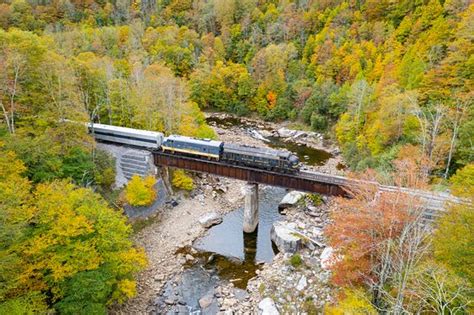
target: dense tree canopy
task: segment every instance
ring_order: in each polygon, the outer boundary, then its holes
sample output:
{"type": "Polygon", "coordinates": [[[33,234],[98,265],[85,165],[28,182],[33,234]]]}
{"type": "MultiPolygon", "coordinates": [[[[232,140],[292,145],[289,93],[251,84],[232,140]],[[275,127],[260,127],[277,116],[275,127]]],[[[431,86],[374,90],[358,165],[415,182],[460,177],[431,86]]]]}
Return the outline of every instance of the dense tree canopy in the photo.
{"type": "Polygon", "coordinates": [[[34,186],[23,174],[26,169],[23,163],[19,161],[13,152],[1,147],[0,164],[0,197],[1,239],[0,254],[1,260],[0,313],[11,314],[44,312],[50,306],[63,313],[105,313],[107,304],[117,301],[121,302],[135,294],[135,282],[132,276],[146,265],[146,259],[142,250],[135,248],[129,238],[131,230],[121,213],[110,208],[104,200],[90,189],[77,187],[66,181],[55,181],[34,186]]]}
{"type": "Polygon", "coordinates": [[[357,170],[372,167],[387,170],[400,148],[407,144],[420,146],[420,154],[428,156],[431,172],[444,178],[473,160],[473,61],[474,46],[472,41],[474,5],[465,0],[377,1],[288,1],[284,2],[245,0],[179,1],[70,1],[57,3],[16,0],[0,5],[0,25],[9,32],[2,33],[3,75],[2,107],[6,126],[13,129],[26,112],[33,113],[47,105],[57,107],[59,116],[70,116],[70,109],[85,109],[84,114],[104,122],[174,132],[183,124],[182,131],[190,135],[212,135],[203,122],[192,118],[190,101],[196,102],[199,107],[245,114],[255,112],[267,119],[276,120],[289,119],[302,121],[315,130],[326,132],[337,139],[350,166],[357,170]],[[41,71],[45,67],[55,71],[41,71]]]}
{"type": "MultiPolygon", "coordinates": [[[[129,229],[121,215],[107,205],[92,189],[106,194],[114,182],[114,159],[98,149],[81,123],[91,121],[205,138],[215,138],[213,130],[206,124],[203,110],[225,111],[240,115],[253,115],[272,121],[288,120],[303,124],[337,141],[347,164],[354,170],[374,169],[389,178],[400,168],[396,157],[410,157],[419,165],[421,178],[449,184],[452,192],[466,198],[471,194],[474,153],[474,3],[466,0],[306,0],[275,1],[271,0],[67,0],[63,1],[9,0],[0,2],[0,186],[0,313],[46,312],[49,307],[63,313],[102,313],[106,304],[132,296],[134,289],[133,275],[144,263],[143,254],[128,241],[129,229]],[[114,232],[104,236],[104,227],[114,232]]],[[[336,226],[332,241],[344,250],[345,257],[336,274],[340,283],[362,285],[383,265],[379,255],[386,247],[376,246],[371,255],[359,255],[364,246],[376,243],[401,244],[400,231],[409,227],[410,217],[398,217],[386,195],[371,211],[364,209],[375,197],[367,192],[353,200],[360,212],[353,214],[354,204],[342,204],[340,215],[356,225],[336,226]],[[337,227],[351,232],[352,242],[336,237],[337,227]],[[374,212],[385,221],[381,225],[373,216],[374,212]]],[[[470,261],[465,263],[466,246],[445,247],[451,236],[462,237],[472,231],[463,223],[473,219],[464,205],[452,209],[440,223],[440,233],[431,262],[409,267],[428,276],[410,285],[419,292],[429,292],[441,274],[454,275],[448,287],[463,283],[458,277],[472,277],[470,261]],[[460,267],[453,264],[462,255],[460,267]]],[[[173,173],[173,185],[183,189],[193,189],[193,182],[183,171],[173,173]]],[[[393,272],[388,282],[377,281],[381,293],[385,284],[394,289],[388,296],[400,296],[398,273],[393,272]]],[[[395,307],[377,296],[379,305],[399,311],[415,298],[404,295],[395,307]]],[[[365,294],[354,287],[349,289],[343,309],[365,294]]],[[[423,308],[438,310],[443,301],[424,303],[423,308]]],[[[372,308],[362,303],[354,306],[371,312],[372,308]]]]}

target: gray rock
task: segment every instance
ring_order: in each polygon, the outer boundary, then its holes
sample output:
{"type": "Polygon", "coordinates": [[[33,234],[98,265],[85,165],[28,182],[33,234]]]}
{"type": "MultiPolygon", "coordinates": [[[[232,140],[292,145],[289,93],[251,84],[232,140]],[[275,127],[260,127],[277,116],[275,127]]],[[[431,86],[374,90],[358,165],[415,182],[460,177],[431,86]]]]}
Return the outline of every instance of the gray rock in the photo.
{"type": "Polygon", "coordinates": [[[296,287],[297,290],[300,291],[304,290],[306,288],[307,284],[307,280],[305,275],[303,275],[298,282],[297,286],[296,287]]]}
{"type": "Polygon", "coordinates": [[[301,192],[297,191],[291,191],[286,195],[284,196],[279,205],[279,207],[280,209],[290,207],[296,205],[298,201],[302,199],[305,195],[306,197],[306,193],[301,192]]]}
{"type": "Polygon", "coordinates": [[[249,132],[251,137],[256,139],[259,140],[266,142],[269,142],[269,140],[264,137],[260,132],[259,134],[259,131],[253,129],[249,130],[249,132]]]}
{"type": "Polygon", "coordinates": [[[284,127],[277,130],[277,132],[278,136],[282,138],[287,138],[292,137],[299,132],[295,130],[291,130],[287,128],[285,128],[284,127]]]}
{"type": "Polygon", "coordinates": [[[234,289],[234,295],[237,300],[243,300],[249,297],[249,295],[246,290],[235,288],[234,289]]]}
{"type": "Polygon", "coordinates": [[[214,225],[220,224],[222,221],[222,217],[218,214],[215,212],[212,212],[208,213],[199,218],[199,222],[203,227],[208,228],[214,225]]]}
{"type": "Polygon", "coordinates": [[[175,300],[171,299],[165,299],[164,302],[168,305],[174,305],[176,303],[175,300]]]}
{"type": "Polygon", "coordinates": [[[293,253],[297,251],[301,246],[302,242],[300,238],[294,234],[294,232],[289,228],[285,222],[278,221],[274,222],[271,231],[271,238],[281,253],[282,252],[289,253],[293,253]]]}
{"type": "Polygon", "coordinates": [[[313,227],[312,232],[314,236],[318,237],[323,235],[323,231],[322,229],[317,227],[313,227]]]}
{"type": "Polygon", "coordinates": [[[188,254],[186,254],[185,258],[187,262],[192,262],[194,261],[194,257],[192,255],[188,254]]]}
{"type": "Polygon", "coordinates": [[[259,302],[258,307],[259,311],[259,315],[278,315],[280,314],[278,310],[275,305],[274,301],[270,298],[268,297],[259,302]]]}
{"type": "Polygon", "coordinates": [[[199,304],[202,309],[204,309],[208,307],[213,303],[213,299],[212,296],[204,296],[199,300],[199,304]]]}
{"type": "Polygon", "coordinates": [[[260,128],[259,133],[264,137],[270,137],[274,135],[275,134],[270,131],[260,128]]]}
{"type": "Polygon", "coordinates": [[[334,251],[332,247],[326,247],[323,251],[320,256],[321,266],[323,269],[327,270],[331,267],[334,262],[335,258],[334,255],[334,251]]]}
{"type": "Polygon", "coordinates": [[[308,136],[308,134],[306,132],[302,131],[296,131],[291,138],[294,140],[299,139],[297,138],[302,138],[308,136]]]}
{"type": "Polygon", "coordinates": [[[179,314],[189,314],[189,310],[187,306],[182,305],[178,305],[180,306],[176,307],[176,312],[179,314]]]}

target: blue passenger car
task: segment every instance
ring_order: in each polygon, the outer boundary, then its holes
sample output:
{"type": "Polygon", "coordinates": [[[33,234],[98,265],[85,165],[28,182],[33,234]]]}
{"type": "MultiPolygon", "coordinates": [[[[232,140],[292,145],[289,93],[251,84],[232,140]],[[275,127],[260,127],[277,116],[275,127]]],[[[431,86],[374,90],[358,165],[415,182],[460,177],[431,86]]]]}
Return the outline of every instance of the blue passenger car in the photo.
{"type": "Polygon", "coordinates": [[[194,138],[176,135],[170,135],[164,139],[161,147],[164,152],[177,153],[187,155],[202,157],[206,158],[211,159],[219,160],[222,150],[223,146],[223,142],[206,139],[196,139],[194,138]]]}

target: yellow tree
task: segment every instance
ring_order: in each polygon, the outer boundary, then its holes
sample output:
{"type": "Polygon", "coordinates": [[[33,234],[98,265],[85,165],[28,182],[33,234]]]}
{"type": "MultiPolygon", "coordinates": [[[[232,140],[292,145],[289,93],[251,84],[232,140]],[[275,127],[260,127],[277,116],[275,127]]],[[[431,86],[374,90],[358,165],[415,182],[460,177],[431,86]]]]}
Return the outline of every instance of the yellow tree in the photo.
{"type": "Polygon", "coordinates": [[[125,190],[125,194],[126,200],[130,205],[135,206],[143,206],[150,205],[154,201],[156,197],[156,193],[154,189],[154,184],[157,182],[153,176],[149,176],[145,178],[143,178],[137,175],[134,175],[129,182],[125,190]]]}
{"type": "Polygon", "coordinates": [[[0,247],[0,276],[2,283],[0,290],[0,313],[46,313],[46,302],[62,313],[105,313],[106,305],[115,301],[121,302],[135,294],[135,282],[133,276],[146,265],[146,258],[142,249],[135,248],[130,240],[131,228],[121,213],[108,207],[107,203],[100,196],[89,189],[76,187],[67,181],[59,181],[39,185],[31,195],[29,182],[20,176],[24,169],[21,163],[16,161],[13,154],[8,152],[0,157],[0,216],[3,226],[1,235],[2,239],[0,247]]]}

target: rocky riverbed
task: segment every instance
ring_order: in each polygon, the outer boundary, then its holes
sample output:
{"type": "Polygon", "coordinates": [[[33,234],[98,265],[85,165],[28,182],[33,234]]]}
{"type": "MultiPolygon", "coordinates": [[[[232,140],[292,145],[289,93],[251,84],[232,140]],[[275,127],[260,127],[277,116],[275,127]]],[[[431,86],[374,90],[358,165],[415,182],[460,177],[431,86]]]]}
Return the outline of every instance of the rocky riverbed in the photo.
{"type": "Polygon", "coordinates": [[[300,202],[283,210],[286,218],[279,223],[290,228],[301,242],[296,251],[289,252],[281,251],[276,255],[271,263],[265,265],[255,278],[250,280],[247,289],[249,296],[246,304],[241,303],[232,308],[232,312],[257,314],[265,311],[269,314],[310,314],[321,313],[325,304],[331,301],[331,287],[329,283],[330,273],[327,269],[328,265],[325,256],[326,246],[323,229],[329,222],[328,213],[332,200],[325,197],[323,202],[317,206],[307,197],[303,197],[300,202]],[[274,305],[274,313],[270,312],[274,305]]]}
{"type": "Polygon", "coordinates": [[[195,178],[196,189],[190,194],[177,193],[174,197],[176,202],[175,207],[170,203],[160,207],[154,216],[140,221],[141,229],[136,234],[134,238],[135,243],[145,249],[149,262],[149,267],[138,276],[137,283],[137,296],[123,305],[115,306],[110,309],[111,314],[148,314],[156,311],[154,304],[157,296],[161,294],[166,283],[185,271],[186,257],[176,252],[181,248],[192,245],[193,241],[206,233],[206,228],[199,223],[199,219],[212,211],[222,215],[231,210],[237,205],[243,203],[241,190],[244,183],[239,181],[205,175],[200,175],[195,178]]]}

